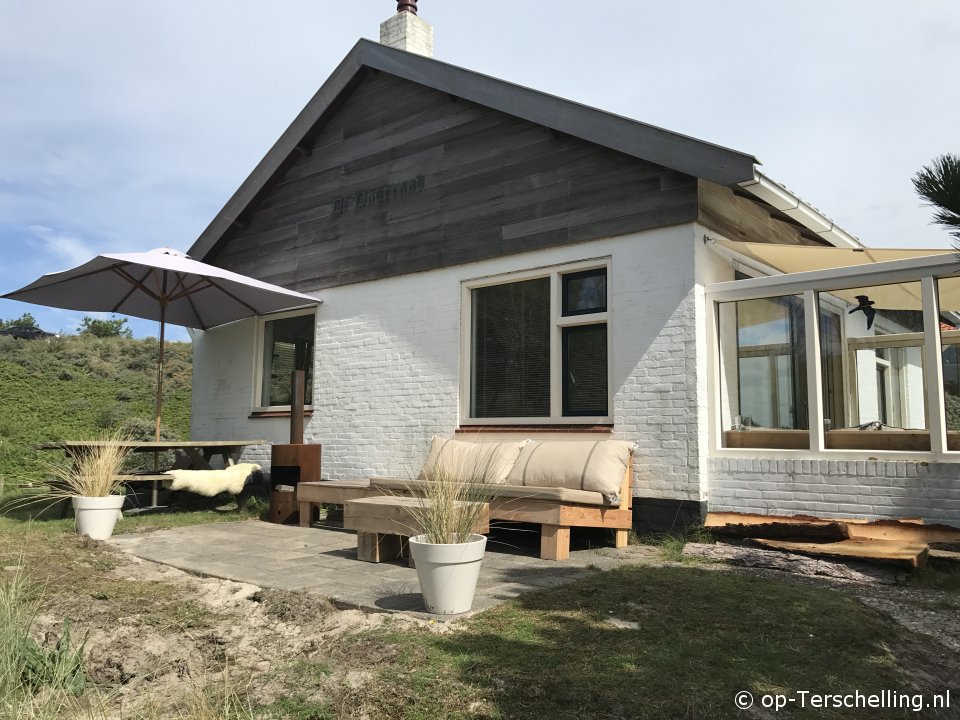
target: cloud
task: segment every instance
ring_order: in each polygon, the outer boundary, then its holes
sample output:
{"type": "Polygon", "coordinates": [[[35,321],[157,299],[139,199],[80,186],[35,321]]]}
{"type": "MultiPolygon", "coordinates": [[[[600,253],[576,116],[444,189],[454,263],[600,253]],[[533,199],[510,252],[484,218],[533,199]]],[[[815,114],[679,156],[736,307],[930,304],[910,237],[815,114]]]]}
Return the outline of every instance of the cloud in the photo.
{"type": "Polygon", "coordinates": [[[97,254],[86,241],[75,235],[58,231],[42,225],[32,225],[27,228],[42,245],[43,249],[53,260],[63,262],[72,267],[91,260],[97,254]]]}

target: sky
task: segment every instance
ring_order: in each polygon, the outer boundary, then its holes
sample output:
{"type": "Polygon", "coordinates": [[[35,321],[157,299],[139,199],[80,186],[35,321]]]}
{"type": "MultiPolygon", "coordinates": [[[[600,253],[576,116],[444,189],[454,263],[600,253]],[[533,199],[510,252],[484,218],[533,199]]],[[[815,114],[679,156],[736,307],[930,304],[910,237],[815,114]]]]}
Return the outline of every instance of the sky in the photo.
{"type": "MultiPolygon", "coordinates": [[[[443,61],[756,155],[764,173],[790,188],[870,247],[951,247],[947,231],[930,224],[931,213],[912,192],[911,175],[939,154],[960,151],[960,93],[955,92],[956,69],[960,67],[960,4],[953,0],[905,3],[900,0],[813,0],[787,5],[766,0],[645,2],[630,0],[471,2],[465,0],[420,0],[420,15],[435,26],[435,57],[443,61]]],[[[359,38],[378,39],[379,24],[396,10],[390,0],[271,0],[164,0],[0,0],[0,294],[21,287],[44,273],[66,269],[103,252],[141,251],[165,245],[186,251],[359,38]]],[[[0,300],[0,319],[32,312],[47,331],[75,331],[84,314],[0,300]]],[[[132,320],[136,336],[157,335],[156,322],[132,320]]],[[[186,340],[186,331],[175,327],[171,337],[186,340]]]]}

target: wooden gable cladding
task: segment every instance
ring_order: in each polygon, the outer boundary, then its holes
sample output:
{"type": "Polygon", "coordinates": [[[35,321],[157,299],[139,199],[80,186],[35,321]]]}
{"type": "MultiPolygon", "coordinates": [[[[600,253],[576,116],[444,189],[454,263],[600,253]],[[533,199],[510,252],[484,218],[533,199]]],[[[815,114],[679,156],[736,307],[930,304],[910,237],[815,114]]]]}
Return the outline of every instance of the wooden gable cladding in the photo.
{"type": "Polygon", "coordinates": [[[310,141],[264,191],[208,256],[208,262],[293,289],[307,291],[443,267],[696,220],[698,185],[694,178],[385,73],[369,73],[311,135],[310,141]]]}
{"type": "Polygon", "coordinates": [[[791,245],[830,245],[826,241],[773,208],[754,199],[739,196],[730,188],[703,179],[699,180],[699,223],[720,233],[732,240],[747,242],[762,242],[791,245]]]}

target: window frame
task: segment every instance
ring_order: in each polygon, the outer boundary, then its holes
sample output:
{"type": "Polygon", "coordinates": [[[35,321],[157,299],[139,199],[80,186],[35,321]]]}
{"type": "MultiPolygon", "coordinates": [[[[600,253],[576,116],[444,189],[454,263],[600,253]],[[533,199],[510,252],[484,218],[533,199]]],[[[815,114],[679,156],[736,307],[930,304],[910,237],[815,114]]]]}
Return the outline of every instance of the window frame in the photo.
{"type": "Polygon", "coordinates": [[[461,282],[460,425],[608,425],[613,423],[613,356],[612,307],[613,287],[610,256],[480,277],[461,282]],[[550,315],[551,326],[550,341],[550,415],[534,417],[478,418],[472,416],[473,365],[472,338],[473,334],[472,291],[480,288],[542,278],[549,277],[551,282],[550,295],[551,300],[550,315]],[[563,353],[562,328],[606,323],[607,329],[607,416],[564,416],[562,379],[563,353]],[[563,316],[563,275],[599,269],[606,270],[607,310],[603,312],[563,316]]]}
{"type": "MultiPolygon", "coordinates": [[[[253,413],[291,412],[292,405],[262,405],[262,390],[264,366],[263,358],[264,354],[265,328],[268,322],[311,315],[314,317],[313,358],[314,366],[316,362],[317,344],[317,309],[302,309],[257,316],[254,347],[253,382],[251,405],[253,413]]],[[[313,411],[313,403],[305,400],[312,400],[312,398],[305,398],[304,411],[313,411]]],[[[316,391],[315,385],[312,391],[316,391]]],[[[316,374],[314,370],[314,378],[316,374]]]]}

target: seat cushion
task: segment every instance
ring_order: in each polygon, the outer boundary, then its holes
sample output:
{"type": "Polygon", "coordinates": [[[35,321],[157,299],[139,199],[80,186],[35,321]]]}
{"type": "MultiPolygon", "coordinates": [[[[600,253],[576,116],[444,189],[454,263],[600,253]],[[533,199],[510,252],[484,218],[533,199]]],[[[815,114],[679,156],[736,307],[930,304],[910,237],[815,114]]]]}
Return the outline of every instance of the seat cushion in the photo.
{"type": "Polygon", "coordinates": [[[599,441],[560,441],[530,442],[521,449],[519,456],[506,480],[509,485],[540,488],[557,487],[573,490],[601,493],[607,504],[619,504],[624,475],[631,460],[633,445],[623,441],[603,440],[599,441]]]}
{"type": "MultiPolygon", "coordinates": [[[[507,497],[523,499],[541,500],[560,503],[604,506],[608,505],[602,494],[596,492],[577,490],[560,487],[535,487],[499,484],[489,489],[485,483],[484,488],[494,497],[507,497]]],[[[413,480],[394,478],[372,478],[370,482],[371,490],[387,493],[408,492],[416,494],[425,491],[427,480],[413,480]]]]}
{"type": "Polygon", "coordinates": [[[519,455],[524,442],[503,442],[475,443],[434,437],[432,441],[430,451],[417,479],[428,480],[440,478],[445,476],[480,483],[504,484],[509,473],[519,455]]]}

